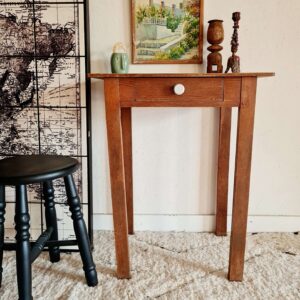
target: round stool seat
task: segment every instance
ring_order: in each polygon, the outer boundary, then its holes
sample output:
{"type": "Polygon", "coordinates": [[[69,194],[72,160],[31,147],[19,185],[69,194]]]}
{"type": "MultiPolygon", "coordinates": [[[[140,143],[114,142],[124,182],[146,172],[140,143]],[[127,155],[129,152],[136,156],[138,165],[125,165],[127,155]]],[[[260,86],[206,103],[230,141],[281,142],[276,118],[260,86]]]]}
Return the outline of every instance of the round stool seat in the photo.
{"type": "Polygon", "coordinates": [[[79,165],[78,161],[75,158],[53,155],[27,155],[23,156],[19,156],[0,160],[0,184],[7,185],[18,185],[34,183],[38,183],[46,181],[55,179],[60,177],[64,177],[72,173],[77,169],[79,165]]]}

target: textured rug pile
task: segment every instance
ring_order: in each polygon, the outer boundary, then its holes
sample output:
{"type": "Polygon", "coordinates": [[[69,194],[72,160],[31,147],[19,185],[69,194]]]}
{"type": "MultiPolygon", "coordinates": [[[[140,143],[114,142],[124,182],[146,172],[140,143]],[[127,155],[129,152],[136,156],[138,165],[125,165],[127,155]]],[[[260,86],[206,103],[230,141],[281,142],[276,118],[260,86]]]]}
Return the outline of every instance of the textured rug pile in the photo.
{"type": "MultiPolygon", "coordinates": [[[[242,283],[230,282],[226,279],[228,264],[229,237],[217,237],[212,234],[204,233],[167,233],[139,232],[130,237],[132,280],[118,280],[115,276],[115,263],[114,240],[112,232],[96,232],[94,258],[98,270],[99,286],[92,288],[86,286],[80,260],[79,253],[63,254],[59,263],[53,264],[49,263],[47,253],[43,253],[35,262],[33,266],[33,299],[74,299],[99,299],[112,300],[123,299],[223,299],[244,299],[300,299],[300,234],[257,234],[248,236],[244,278],[242,283]]],[[[4,270],[2,286],[0,292],[0,299],[17,299],[17,290],[15,266],[15,256],[13,252],[5,252],[3,266],[4,270]]]]}

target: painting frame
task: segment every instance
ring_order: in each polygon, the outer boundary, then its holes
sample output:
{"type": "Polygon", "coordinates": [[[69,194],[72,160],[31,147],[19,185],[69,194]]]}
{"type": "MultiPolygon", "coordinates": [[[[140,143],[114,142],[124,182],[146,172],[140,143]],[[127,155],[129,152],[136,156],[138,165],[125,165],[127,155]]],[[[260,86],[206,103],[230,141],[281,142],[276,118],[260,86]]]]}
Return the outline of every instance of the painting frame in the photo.
{"type": "MultiPolygon", "coordinates": [[[[203,64],[203,32],[204,4],[204,0],[186,0],[189,1],[195,1],[199,2],[198,6],[199,4],[199,31],[197,49],[197,56],[192,57],[187,59],[177,58],[159,58],[147,59],[139,58],[137,52],[137,43],[138,45],[137,36],[137,22],[136,11],[137,5],[140,0],[131,0],[131,47],[132,63],[135,64],[203,64]]],[[[163,2],[162,0],[158,2],[163,2]]],[[[152,1],[158,1],[154,0],[152,1]]]]}

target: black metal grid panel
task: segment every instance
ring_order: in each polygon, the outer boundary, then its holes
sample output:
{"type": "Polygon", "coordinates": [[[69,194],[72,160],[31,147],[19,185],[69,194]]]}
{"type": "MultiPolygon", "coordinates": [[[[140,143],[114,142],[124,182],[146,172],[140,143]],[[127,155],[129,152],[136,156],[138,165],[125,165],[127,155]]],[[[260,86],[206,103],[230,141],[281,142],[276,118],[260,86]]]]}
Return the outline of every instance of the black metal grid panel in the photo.
{"type": "MultiPolygon", "coordinates": [[[[90,71],[89,50],[89,30],[88,1],[67,0],[63,1],[53,0],[44,1],[40,0],[24,1],[0,0],[0,159],[14,155],[35,154],[57,154],[73,156],[81,162],[81,169],[74,175],[82,202],[83,210],[88,227],[89,235],[92,243],[92,210],[91,157],[91,132],[90,81],[86,75],[90,71]]],[[[56,180],[54,184],[56,189],[56,203],[59,227],[59,236],[62,245],[70,245],[75,244],[74,234],[66,201],[62,180],[56,180]]],[[[44,211],[40,185],[31,185],[29,189],[29,202],[31,214],[31,237],[34,241],[44,229],[44,211]]],[[[13,188],[7,188],[6,241],[5,249],[12,249],[11,241],[13,240],[14,192],[13,188]]]]}

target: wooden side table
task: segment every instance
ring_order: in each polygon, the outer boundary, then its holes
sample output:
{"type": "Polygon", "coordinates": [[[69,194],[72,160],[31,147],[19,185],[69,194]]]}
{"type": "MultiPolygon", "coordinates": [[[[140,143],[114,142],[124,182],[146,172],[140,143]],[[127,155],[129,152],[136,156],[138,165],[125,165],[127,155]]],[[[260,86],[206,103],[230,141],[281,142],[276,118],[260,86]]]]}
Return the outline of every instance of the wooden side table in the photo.
{"type": "Polygon", "coordinates": [[[217,190],[217,206],[216,235],[226,235],[229,157],[230,139],[231,107],[239,107],[234,186],[234,191],[228,279],[232,281],[241,281],[243,277],[244,260],[246,237],[251,163],[253,132],[256,94],[257,78],[274,76],[274,73],[240,73],[238,74],[89,74],[90,78],[104,79],[107,132],[109,155],[114,226],[118,278],[130,278],[130,269],[128,239],[128,233],[133,235],[133,195],[132,162],[131,107],[213,107],[220,108],[220,127],[217,190]]]}

